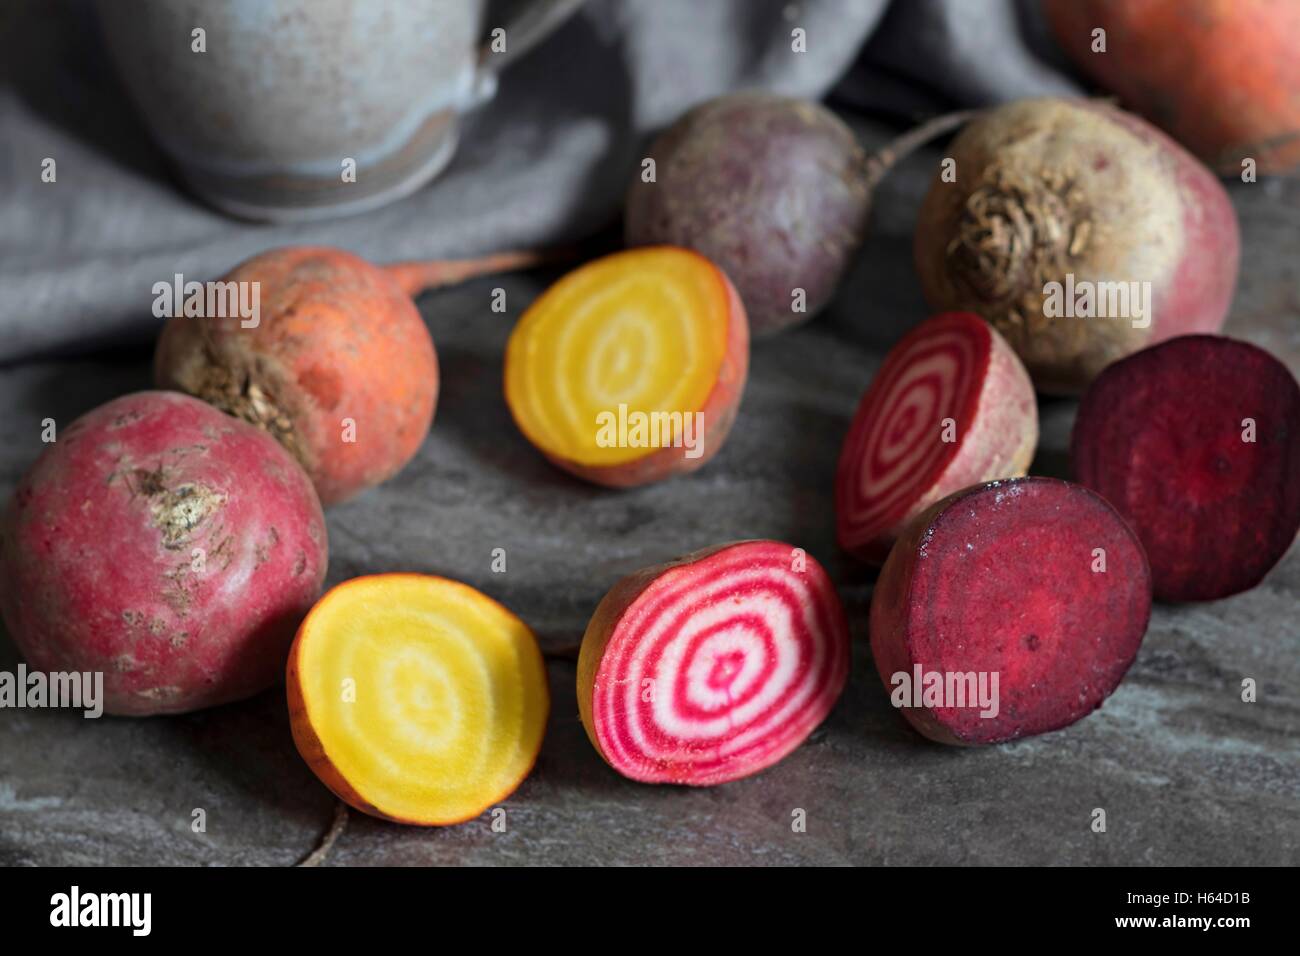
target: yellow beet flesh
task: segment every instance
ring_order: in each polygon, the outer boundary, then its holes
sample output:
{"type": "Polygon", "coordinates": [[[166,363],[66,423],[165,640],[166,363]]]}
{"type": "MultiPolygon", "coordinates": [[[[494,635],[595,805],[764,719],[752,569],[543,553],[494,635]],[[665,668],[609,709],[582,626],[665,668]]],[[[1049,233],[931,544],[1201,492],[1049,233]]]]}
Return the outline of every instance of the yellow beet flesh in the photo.
{"type": "Polygon", "coordinates": [[[532,631],[505,608],[469,586],[443,578],[411,574],[359,577],[331,590],[308,615],[299,632],[289,664],[289,696],[294,735],[303,756],[326,784],[350,804],[378,816],[427,826],[472,819],[513,791],[531,770],[541,745],[550,704],[543,658],[532,631]]]}
{"type": "Polygon", "coordinates": [[[733,308],[728,281],[716,267],[696,253],[672,247],[654,247],[613,254],[590,263],[564,276],[527,309],[510,337],[506,354],[505,388],[507,401],[518,425],[530,441],[550,457],[586,467],[617,466],[647,456],[645,447],[601,447],[599,421],[602,414],[618,415],[620,404],[630,413],[693,413],[702,410],[715,389],[728,347],[733,308]]]}

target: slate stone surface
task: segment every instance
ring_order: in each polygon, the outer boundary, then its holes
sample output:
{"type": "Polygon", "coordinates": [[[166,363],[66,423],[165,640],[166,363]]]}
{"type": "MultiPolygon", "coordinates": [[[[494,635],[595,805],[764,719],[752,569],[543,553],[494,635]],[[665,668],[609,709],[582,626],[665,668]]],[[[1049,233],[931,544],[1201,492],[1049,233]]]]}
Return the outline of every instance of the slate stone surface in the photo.
{"type": "MultiPolygon", "coordinates": [[[[478,282],[419,301],[439,348],[444,379],[435,426],[419,456],[396,480],[330,512],[331,583],[375,570],[424,570],[467,580],[518,612],[557,656],[549,663],[554,711],[535,773],[506,801],[507,831],[494,834],[487,819],[427,832],[353,816],[328,864],[1295,864],[1300,858],[1300,547],[1252,593],[1205,605],[1157,608],[1139,657],[1125,681],[1100,711],[1065,731],[998,747],[960,751],[925,742],[894,712],[870,659],[865,626],[873,575],[851,565],[834,548],[831,479],[843,432],[886,346],[924,313],[909,254],[913,217],[938,153],[910,160],[885,186],[860,267],[830,313],[800,330],[754,346],[749,384],[736,428],[720,455],[697,475],[626,493],[589,488],[550,467],[513,428],[501,396],[500,355],[513,318],[553,276],[545,273],[478,282]],[[578,640],[595,604],[619,575],[711,543],[760,535],[789,540],[823,561],[840,587],[855,635],[853,678],[829,721],[787,760],[757,777],[705,791],[643,786],[620,779],[597,758],[577,720],[573,664],[561,651],[578,640]],[[507,289],[508,317],[487,309],[495,285],[507,289]],[[1241,703],[1240,680],[1258,680],[1259,702],[1241,703]],[[507,573],[489,570],[494,547],[507,549],[507,573]],[[1089,829],[1096,806],[1107,810],[1107,833],[1089,829]],[[792,810],[806,810],[807,833],[791,832],[792,810]]],[[[243,703],[178,718],[86,720],[70,712],[0,710],[0,864],[292,864],[309,852],[329,824],[334,800],[295,755],[280,690],[243,703]],[[206,834],[189,828],[195,807],[207,811],[206,834]]],[[[1231,187],[1244,229],[1243,273],[1228,332],[1260,344],[1300,369],[1300,181],[1271,181],[1231,187]]],[[[40,420],[50,415],[62,424],[109,397],[149,385],[147,353],[0,369],[0,495],[6,496],[39,449],[40,420]]],[[[1043,404],[1044,441],[1033,473],[1064,475],[1074,402],[1054,399],[1043,404]]],[[[9,639],[0,636],[0,669],[13,671],[19,658],[9,639]]]]}

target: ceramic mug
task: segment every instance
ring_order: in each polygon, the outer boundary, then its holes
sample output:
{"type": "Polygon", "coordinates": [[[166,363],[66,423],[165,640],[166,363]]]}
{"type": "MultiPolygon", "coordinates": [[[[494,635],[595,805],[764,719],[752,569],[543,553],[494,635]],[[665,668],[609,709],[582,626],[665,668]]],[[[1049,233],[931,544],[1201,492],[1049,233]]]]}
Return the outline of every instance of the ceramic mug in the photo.
{"type": "Polygon", "coordinates": [[[243,218],[276,222],[308,221],[364,211],[409,194],[440,173],[455,152],[459,115],[491,99],[499,71],[538,43],[576,10],[583,0],[531,0],[484,37],[484,0],[95,0],[109,52],[150,131],[196,193],[221,210],[243,218]]]}

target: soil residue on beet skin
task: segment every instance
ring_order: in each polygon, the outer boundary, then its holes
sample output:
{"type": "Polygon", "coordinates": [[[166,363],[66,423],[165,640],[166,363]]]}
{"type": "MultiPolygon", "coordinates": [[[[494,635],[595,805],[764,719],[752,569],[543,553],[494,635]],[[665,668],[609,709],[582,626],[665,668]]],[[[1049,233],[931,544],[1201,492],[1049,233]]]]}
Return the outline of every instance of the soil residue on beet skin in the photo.
{"type": "Polygon", "coordinates": [[[152,521],[162,534],[163,546],[169,550],[179,550],[193,531],[225,504],[228,496],[199,483],[187,482],[168,488],[164,470],[161,466],[155,470],[135,469],[129,486],[134,494],[147,498],[152,521]]]}
{"type": "Polygon", "coordinates": [[[187,391],[226,413],[254,425],[270,434],[306,468],[309,464],[292,418],[279,404],[274,389],[269,386],[267,375],[260,375],[252,369],[238,369],[227,366],[209,349],[205,349],[198,381],[183,383],[187,391]]]}
{"type": "Polygon", "coordinates": [[[1044,286],[1074,268],[1088,248],[1094,222],[1085,205],[1082,190],[1070,175],[1046,168],[1031,176],[1000,166],[986,168],[981,184],[968,196],[956,225],[956,234],[946,249],[953,275],[971,296],[984,304],[995,327],[1014,341],[1039,332],[1038,327],[1051,322],[1042,316],[1041,302],[1044,286]]]}
{"type": "Polygon", "coordinates": [[[259,542],[254,548],[255,554],[255,566],[258,567],[270,560],[272,549],[279,544],[279,536],[277,531],[273,525],[269,530],[267,541],[264,543],[259,542]]]}

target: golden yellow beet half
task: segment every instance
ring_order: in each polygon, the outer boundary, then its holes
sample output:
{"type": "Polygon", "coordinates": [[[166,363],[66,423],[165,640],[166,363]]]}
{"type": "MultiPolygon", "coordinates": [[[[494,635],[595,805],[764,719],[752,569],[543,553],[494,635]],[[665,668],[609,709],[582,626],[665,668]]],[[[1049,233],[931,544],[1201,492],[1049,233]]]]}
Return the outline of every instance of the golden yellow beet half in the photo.
{"type": "Polygon", "coordinates": [[[541,746],[549,709],[549,694],[543,658],[534,634],[519,618],[474,588],[445,578],[415,574],[386,574],[355,578],[332,589],[316,604],[301,626],[290,655],[287,679],[292,732],[300,753],[324,783],[347,803],[371,815],[419,825],[445,825],[472,819],[510,794],[530,772],[541,746]]]}
{"type": "Polygon", "coordinates": [[[724,273],[700,254],[669,245],[624,251],[598,259],[563,276],[525,311],[508,341],[505,364],[505,397],[523,434],[552,461],[587,478],[606,484],[637,484],[695,467],[717,450],[734,415],[747,370],[748,330],[741,302],[724,273]],[[697,427],[711,445],[688,457],[682,443],[692,437],[682,430],[697,427]],[[657,458],[654,468],[634,467],[650,458],[657,458]],[[647,445],[645,433],[665,440],[647,445]],[[648,422],[650,430],[639,435],[635,430],[648,422]]]}

